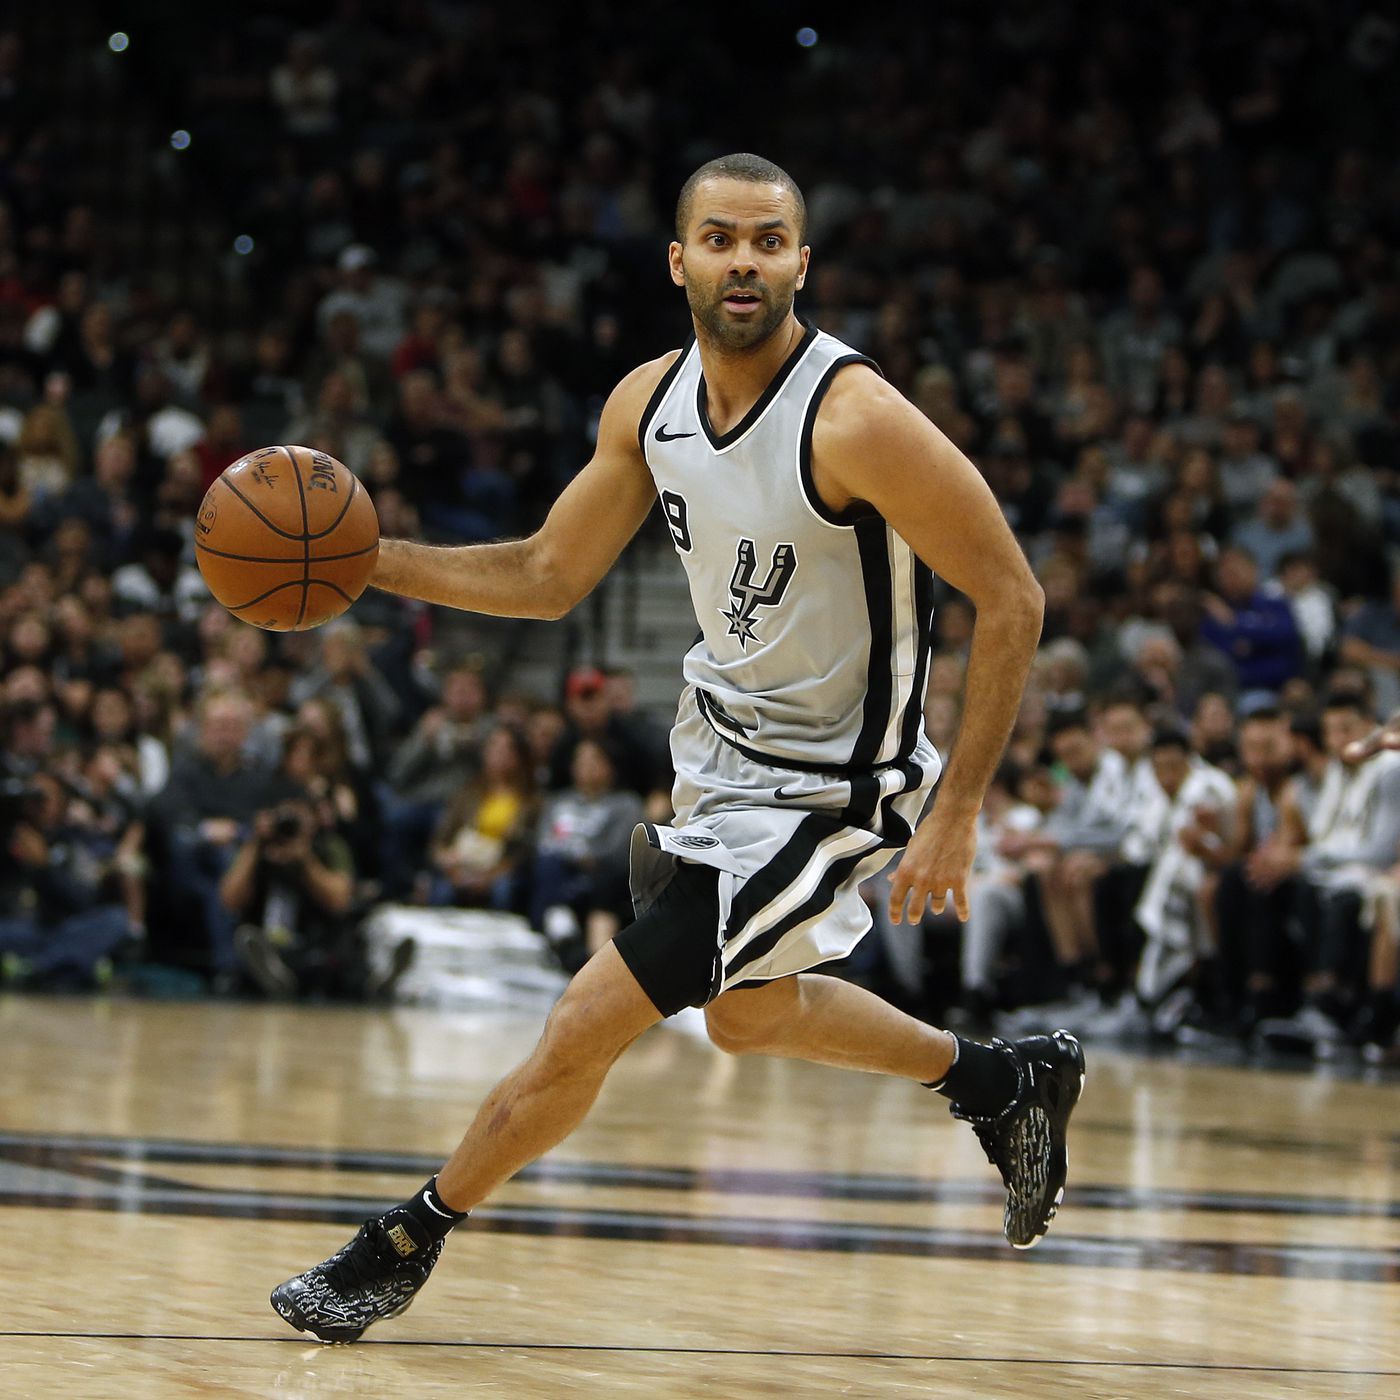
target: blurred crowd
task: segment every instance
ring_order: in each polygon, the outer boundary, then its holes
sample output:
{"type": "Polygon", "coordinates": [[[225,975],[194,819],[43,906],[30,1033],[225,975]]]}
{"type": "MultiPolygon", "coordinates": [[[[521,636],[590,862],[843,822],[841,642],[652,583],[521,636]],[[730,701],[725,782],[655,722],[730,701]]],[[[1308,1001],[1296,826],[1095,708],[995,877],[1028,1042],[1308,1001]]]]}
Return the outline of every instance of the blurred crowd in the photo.
{"type": "MultiPolygon", "coordinates": [[[[492,677],[444,652],[434,611],[374,594],[347,623],[308,638],[255,636],[209,605],[192,562],[191,520],[205,486],[243,452],[280,439],[329,450],[368,481],[386,533],[468,542],[530,529],[587,455],[602,398],[629,366],[682,341],[687,319],[661,264],[676,192],[690,168],[725,149],[755,148],[791,168],[807,193],[814,256],[800,312],[863,350],[980,466],[1029,552],[1048,598],[1044,642],[1005,770],[987,808],[986,866],[958,959],[937,927],[915,943],[887,929],[887,972],[916,1004],[949,999],[985,1017],[1051,987],[1102,1026],[1387,1047],[1395,1032],[1395,849],[1386,759],[1346,769],[1341,738],[1400,703],[1400,167],[1395,158],[1400,27],[1365,4],[1084,5],[1013,0],[989,16],[955,3],[913,22],[900,6],[801,47],[774,15],[753,21],[770,99],[759,111],[726,43],[662,10],[598,28],[599,8],[346,4],[322,27],[301,32],[272,4],[233,16],[134,31],[129,59],[162,81],[111,88],[134,115],[193,133],[151,224],[199,221],[230,252],[183,280],[122,259],[120,192],[93,197],[32,81],[42,18],[0,41],[0,581],[11,976],[82,975],[151,940],[228,984],[367,978],[303,924],[352,928],[367,898],[515,907],[573,957],[627,917],[618,835],[644,803],[665,815],[664,717],[637,714],[626,677],[578,670],[551,696],[496,695],[492,677]]],[[[928,723],[943,748],[955,734],[971,613],[951,595],[940,600],[928,723]]]]}

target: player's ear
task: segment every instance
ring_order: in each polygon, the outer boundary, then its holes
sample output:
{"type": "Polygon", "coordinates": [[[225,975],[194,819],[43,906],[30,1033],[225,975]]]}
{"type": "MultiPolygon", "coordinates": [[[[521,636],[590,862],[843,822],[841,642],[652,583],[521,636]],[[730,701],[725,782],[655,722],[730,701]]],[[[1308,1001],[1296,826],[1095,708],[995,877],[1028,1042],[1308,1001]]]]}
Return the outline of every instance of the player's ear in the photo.
{"type": "Polygon", "coordinates": [[[684,286],[685,280],[682,257],[683,253],[683,245],[677,241],[672,241],[669,246],[668,253],[668,259],[671,277],[674,284],[678,286],[684,286]]]}
{"type": "Polygon", "coordinates": [[[796,282],[796,287],[799,291],[804,285],[811,252],[810,246],[804,244],[800,250],[800,267],[796,282]]]}

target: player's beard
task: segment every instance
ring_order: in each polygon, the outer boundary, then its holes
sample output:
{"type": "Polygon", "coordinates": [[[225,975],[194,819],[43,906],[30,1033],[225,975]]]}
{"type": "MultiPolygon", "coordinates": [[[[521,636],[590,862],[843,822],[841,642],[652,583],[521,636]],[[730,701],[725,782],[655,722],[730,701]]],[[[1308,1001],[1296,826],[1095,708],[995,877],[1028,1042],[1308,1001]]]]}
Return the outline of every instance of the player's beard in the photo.
{"type": "Polygon", "coordinates": [[[786,321],[794,306],[795,280],[782,289],[755,279],[742,282],[727,282],[712,291],[697,281],[688,278],[685,287],[688,303],[693,316],[703,335],[723,350],[732,351],[752,350],[765,343],[786,321]],[[735,291],[754,293],[762,299],[762,310],[739,319],[727,312],[723,304],[725,296],[735,291]]]}

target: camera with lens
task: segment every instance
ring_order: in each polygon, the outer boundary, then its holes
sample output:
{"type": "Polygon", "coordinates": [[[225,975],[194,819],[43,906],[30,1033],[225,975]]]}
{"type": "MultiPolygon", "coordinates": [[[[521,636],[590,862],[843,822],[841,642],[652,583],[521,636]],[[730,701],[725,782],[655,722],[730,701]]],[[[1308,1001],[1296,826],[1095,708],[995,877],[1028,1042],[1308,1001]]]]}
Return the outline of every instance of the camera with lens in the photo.
{"type": "Polygon", "coordinates": [[[44,798],[43,790],[37,785],[24,778],[11,777],[0,780],[0,833],[8,833],[21,823],[33,821],[37,808],[44,798]]]}
{"type": "Polygon", "coordinates": [[[283,843],[294,840],[302,833],[303,821],[301,814],[294,808],[282,807],[275,810],[271,830],[271,838],[274,842],[283,843]]]}

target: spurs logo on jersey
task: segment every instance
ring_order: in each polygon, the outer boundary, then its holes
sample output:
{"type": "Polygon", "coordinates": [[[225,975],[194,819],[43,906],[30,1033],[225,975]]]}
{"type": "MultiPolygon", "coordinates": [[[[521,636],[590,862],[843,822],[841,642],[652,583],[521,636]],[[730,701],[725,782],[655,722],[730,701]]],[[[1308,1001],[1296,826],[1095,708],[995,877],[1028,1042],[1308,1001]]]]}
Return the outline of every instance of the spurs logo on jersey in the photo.
{"type": "Polygon", "coordinates": [[[775,607],[780,604],[797,568],[796,550],[791,543],[778,544],[774,549],[770,568],[762,584],[755,585],[756,545],[751,539],[743,538],[737,544],[737,561],[729,586],[732,602],[731,608],[719,610],[729,623],[728,634],[737,637],[745,652],[749,641],[761,642],[755,631],[755,612],[760,607],[775,607]]]}

